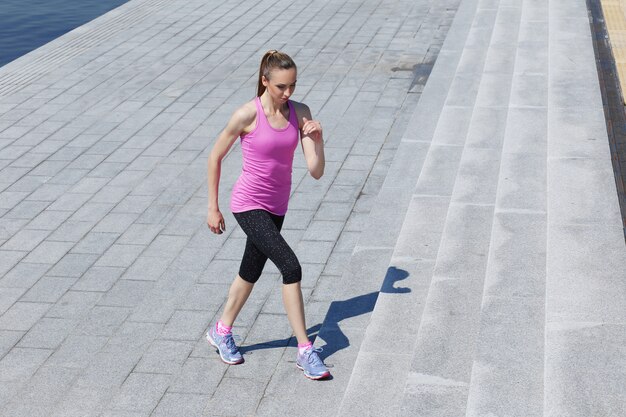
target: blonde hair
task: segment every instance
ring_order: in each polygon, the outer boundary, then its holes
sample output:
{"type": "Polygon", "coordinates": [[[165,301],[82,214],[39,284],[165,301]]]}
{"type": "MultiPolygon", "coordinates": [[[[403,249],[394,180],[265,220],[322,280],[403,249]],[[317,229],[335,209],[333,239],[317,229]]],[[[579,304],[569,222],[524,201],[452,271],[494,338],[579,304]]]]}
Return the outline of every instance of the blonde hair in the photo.
{"type": "Polygon", "coordinates": [[[268,81],[270,78],[270,72],[275,69],[287,69],[296,68],[295,62],[285,53],[275,50],[269,50],[264,55],[261,61],[259,73],[257,92],[257,96],[261,96],[265,92],[266,88],[261,81],[264,76],[268,81]]]}

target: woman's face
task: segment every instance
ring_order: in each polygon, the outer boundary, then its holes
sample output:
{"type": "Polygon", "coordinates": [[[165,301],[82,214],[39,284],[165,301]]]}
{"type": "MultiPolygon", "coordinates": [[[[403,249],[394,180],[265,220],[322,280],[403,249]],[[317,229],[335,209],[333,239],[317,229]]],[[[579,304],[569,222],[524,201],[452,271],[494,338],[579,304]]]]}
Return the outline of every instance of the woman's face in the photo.
{"type": "Polygon", "coordinates": [[[262,80],[263,84],[266,88],[266,90],[274,101],[284,103],[288,100],[295,90],[297,78],[297,72],[295,68],[289,69],[275,69],[270,71],[269,80],[263,76],[262,80]]]}

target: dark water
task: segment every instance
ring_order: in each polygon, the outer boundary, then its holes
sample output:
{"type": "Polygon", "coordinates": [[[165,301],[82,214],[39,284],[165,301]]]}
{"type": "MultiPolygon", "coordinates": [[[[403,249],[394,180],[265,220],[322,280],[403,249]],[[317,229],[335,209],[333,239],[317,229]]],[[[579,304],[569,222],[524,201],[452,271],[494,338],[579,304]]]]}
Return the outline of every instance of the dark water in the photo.
{"type": "Polygon", "coordinates": [[[127,2],[129,0],[0,0],[0,67],[91,20],[127,2]]]}

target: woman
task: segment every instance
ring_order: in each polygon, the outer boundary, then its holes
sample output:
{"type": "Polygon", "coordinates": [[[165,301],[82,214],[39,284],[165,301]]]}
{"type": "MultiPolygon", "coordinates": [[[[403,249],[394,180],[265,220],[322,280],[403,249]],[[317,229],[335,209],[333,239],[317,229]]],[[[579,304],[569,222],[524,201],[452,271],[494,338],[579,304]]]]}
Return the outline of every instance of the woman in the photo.
{"type": "Polygon", "coordinates": [[[207,340],[218,349],[221,359],[228,364],[238,364],[244,361],[233,339],[231,331],[234,321],[248,298],[268,258],[278,267],[283,279],[282,296],[288,319],[298,342],[297,365],[309,379],[322,379],[331,375],[308,338],[305,325],[304,306],[300,283],[302,274],[299,261],[280,233],[289,200],[293,159],[299,136],[309,172],[317,180],[323,175],[325,163],[322,130],[319,121],[313,120],[307,105],[289,100],[296,86],[297,68],[292,59],[284,53],[273,50],[264,54],[260,65],[257,97],[236,110],[215,143],[208,160],[208,189],[209,197],[207,223],[212,233],[221,234],[226,228],[218,203],[218,189],[222,160],[236,139],[240,136],[243,159],[242,172],[233,189],[230,208],[240,226],[247,236],[245,250],[239,271],[230,288],[222,316],[207,332],[207,340]]]}

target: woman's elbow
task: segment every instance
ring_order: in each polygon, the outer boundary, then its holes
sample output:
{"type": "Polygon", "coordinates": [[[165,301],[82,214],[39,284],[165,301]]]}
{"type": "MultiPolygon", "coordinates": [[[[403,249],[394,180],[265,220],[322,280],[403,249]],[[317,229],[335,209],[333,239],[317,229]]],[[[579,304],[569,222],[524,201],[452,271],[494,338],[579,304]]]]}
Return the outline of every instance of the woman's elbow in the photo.
{"type": "Polygon", "coordinates": [[[314,179],[318,180],[322,177],[324,173],[324,169],[322,168],[323,169],[311,170],[310,169],[310,174],[314,179]]]}
{"type": "Polygon", "coordinates": [[[208,160],[209,165],[216,165],[220,164],[223,158],[223,154],[222,156],[220,152],[213,150],[209,153],[208,160]]]}

